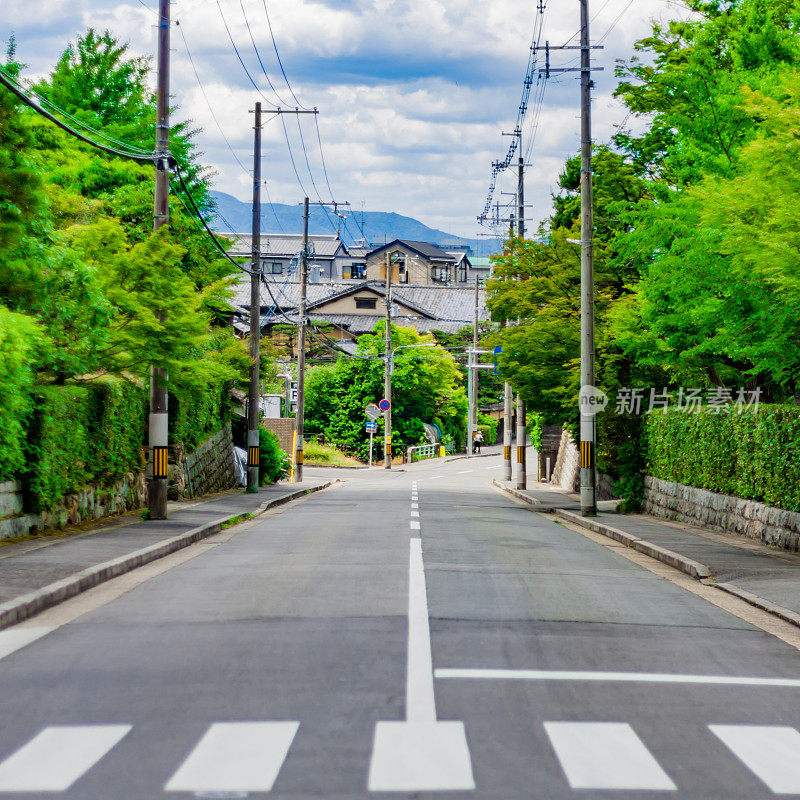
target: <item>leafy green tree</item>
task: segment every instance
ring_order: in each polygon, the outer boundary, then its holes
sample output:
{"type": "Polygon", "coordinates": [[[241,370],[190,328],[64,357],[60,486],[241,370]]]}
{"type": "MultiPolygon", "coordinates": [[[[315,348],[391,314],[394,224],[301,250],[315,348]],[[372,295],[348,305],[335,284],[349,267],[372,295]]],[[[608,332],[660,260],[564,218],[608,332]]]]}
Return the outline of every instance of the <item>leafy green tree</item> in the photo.
{"type": "MultiPolygon", "coordinates": [[[[308,432],[323,434],[329,440],[365,458],[368,438],[364,431],[364,408],[370,403],[376,403],[383,395],[383,323],[378,323],[375,333],[359,337],[358,358],[343,358],[332,364],[317,366],[309,372],[306,385],[306,423],[308,432]]],[[[443,434],[450,434],[460,442],[463,438],[466,421],[466,398],[462,384],[462,376],[452,355],[440,347],[401,350],[397,353],[392,381],[393,395],[393,445],[398,446],[416,445],[425,441],[424,422],[438,425],[443,434]]],[[[433,336],[420,334],[413,329],[392,326],[392,347],[433,343],[433,336]]]]}

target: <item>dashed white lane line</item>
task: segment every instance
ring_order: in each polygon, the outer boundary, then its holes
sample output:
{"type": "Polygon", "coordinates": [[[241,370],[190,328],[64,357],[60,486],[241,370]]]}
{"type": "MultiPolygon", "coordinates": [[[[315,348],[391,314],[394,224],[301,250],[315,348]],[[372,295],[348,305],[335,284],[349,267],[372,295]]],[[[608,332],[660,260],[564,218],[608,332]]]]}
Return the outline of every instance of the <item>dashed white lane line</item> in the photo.
{"type": "Polygon", "coordinates": [[[418,509],[419,507],[418,502],[412,502],[411,507],[413,509],[418,509]]]}
{"type": "Polygon", "coordinates": [[[800,734],[796,729],[786,726],[728,725],[709,725],[710,730],[757,776],[776,794],[800,794],[800,763],[797,756],[800,748],[800,734]]]}
{"type": "Polygon", "coordinates": [[[420,522],[417,520],[412,520],[414,519],[410,520],[410,529],[415,530],[420,530],[420,522]]]}
{"type": "Polygon", "coordinates": [[[466,474],[474,472],[473,468],[469,470],[466,470],[455,473],[460,475],[462,474],[466,474]]]}
{"type": "Polygon", "coordinates": [[[570,785],[574,789],[667,791],[676,790],[676,787],[629,724],[621,723],[545,722],[544,726],[570,785]]]}
{"type": "Polygon", "coordinates": [[[128,725],[98,725],[94,726],[55,726],[46,728],[0,764],[0,792],[57,792],[66,790],[115,746],[132,728],[128,725]]]}
{"type": "Polygon", "coordinates": [[[492,466],[486,467],[485,469],[489,470],[500,469],[504,466],[502,465],[494,465],[492,466]]]}
{"type": "Polygon", "coordinates": [[[267,792],[271,790],[291,746],[299,726],[297,721],[280,722],[242,722],[213,724],[166,785],[165,792],[267,792]]]}
{"type": "Polygon", "coordinates": [[[411,513],[411,517],[414,518],[414,517],[418,518],[420,516],[418,510],[412,510],[411,513]]]}
{"type": "Polygon", "coordinates": [[[445,477],[444,475],[440,475],[438,476],[434,476],[429,479],[431,480],[436,480],[441,479],[445,477]]]}

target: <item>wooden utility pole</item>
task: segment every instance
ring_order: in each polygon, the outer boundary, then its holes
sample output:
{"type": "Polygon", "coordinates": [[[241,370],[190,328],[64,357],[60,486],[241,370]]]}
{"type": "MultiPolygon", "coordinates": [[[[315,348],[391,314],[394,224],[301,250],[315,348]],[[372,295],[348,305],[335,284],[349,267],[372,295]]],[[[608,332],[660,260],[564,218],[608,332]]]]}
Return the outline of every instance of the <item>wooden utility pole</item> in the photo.
{"type": "Polygon", "coordinates": [[[392,411],[391,404],[392,400],[391,385],[392,363],[391,342],[391,274],[392,264],[390,258],[387,254],[386,272],[385,299],[386,314],[385,321],[385,353],[384,398],[390,402],[390,407],[384,413],[384,468],[391,471],[392,427],[392,411]]]}
{"type": "MultiPolygon", "coordinates": [[[[169,220],[169,99],[170,23],[170,0],[159,0],[159,19],[157,69],[157,95],[155,149],[156,160],[154,206],[154,232],[158,231],[169,220]]],[[[148,488],[148,507],[150,519],[162,520],[167,518],[168,438],[168,374],[166,369],[152,364],[150,382],[149,448],[152,472],[148,488]]]]}
{"type": "Polygon", "coordinates": [[[300,288],[298,346],[298,371],[297,404],[295,422],[296,437],[294,482],[299,483],[303,481],[304,427],[304,388],[305,366],[306,332],[306,308],[308,261],[309,198],[304,198],[303,241],[300,259],[300,288]]]}
{"type": "Polygon", "coordinates": [[[260,398],[260,286],[261,271],[260,240],[261,233],[260,226],[261,145],[261,102],[255,104],[254,164],[253,171],[251,289],[250,306],[250,355],[253,362],[250,373],[248,408],[248,452],[247,493],[258,492],[260,455],[259,436],[260,398]]]}
{"type": "MultiPolygon", "coordinates": [[[[589,21],[588,0],[580,0],[581,48],[581,259],[581,391],[593,391],[595,379],[594,323],[593,231],[592,151],[591,130],[591,48],[589,36],[589,21]]],[[[581,466],[580,491],[582,516],[597,516],[595,463],[596,453],[596,427],[594,415],[582,414],[580,418],[580,448],[581,466]]]]}

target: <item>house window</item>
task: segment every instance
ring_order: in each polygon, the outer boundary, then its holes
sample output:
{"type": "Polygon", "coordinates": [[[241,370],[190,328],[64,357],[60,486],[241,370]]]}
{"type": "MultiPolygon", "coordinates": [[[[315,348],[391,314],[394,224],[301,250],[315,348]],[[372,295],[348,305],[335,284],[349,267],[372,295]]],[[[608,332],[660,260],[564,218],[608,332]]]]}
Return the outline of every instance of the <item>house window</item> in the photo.
{"type": "Polygon", "coordinates": [[[459,267],[459,282],[463,283],[467,282],[467,266],[465,262],[461,262],[463,263],[459,267]]]}
{"type": "Polygon", "coordinates": [[[356,297],[355,299],[356,309],[376,309],[377,303],[377,298],[371,297],[356,297]]]}
{"type": "Polygon", "coordinates": [[[271,262],[271,274],[282,274],[283,270],[283,266],[282,262],[271,262]]]}
{"type": "Polygon", "coordinates": [[[438,283],[447,283],[449,279],[449,269],[447,265],[434,265],[432,268],[432,281],[438,283]]]}

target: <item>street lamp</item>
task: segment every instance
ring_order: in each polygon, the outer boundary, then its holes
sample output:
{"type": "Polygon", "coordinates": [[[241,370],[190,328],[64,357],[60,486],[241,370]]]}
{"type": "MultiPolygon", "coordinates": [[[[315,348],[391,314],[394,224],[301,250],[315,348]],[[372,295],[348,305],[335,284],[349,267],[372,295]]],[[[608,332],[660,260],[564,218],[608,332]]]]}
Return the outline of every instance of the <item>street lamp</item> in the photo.
{"type": "Polygon", "coordinates": [[[409,345],[402,345],[395,348],[391,351],[390,358],[390,376],[393,375],[394,369],[394,357],[396,352],[401,349],[424,348],[434,347],[437,345],[434,343],[423,343],[425,344],[409,345]]]}

